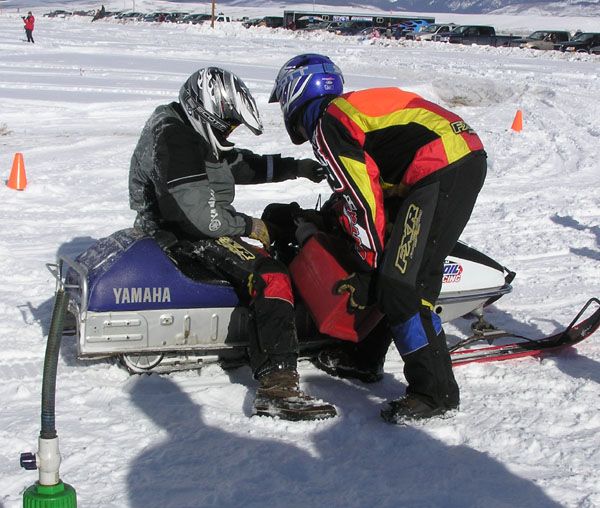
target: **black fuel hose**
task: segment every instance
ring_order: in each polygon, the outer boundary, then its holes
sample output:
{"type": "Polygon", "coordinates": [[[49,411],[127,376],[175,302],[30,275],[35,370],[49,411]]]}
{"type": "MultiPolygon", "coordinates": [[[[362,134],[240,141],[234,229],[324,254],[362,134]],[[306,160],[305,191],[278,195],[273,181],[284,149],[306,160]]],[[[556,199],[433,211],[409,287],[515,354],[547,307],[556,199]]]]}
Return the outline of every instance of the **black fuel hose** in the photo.
{"type": "Polygon", "coordinates": [[[63,288],[59,288],[56,292],[55,301],[47,343],[43,372],[41,407],[41,428],[40,437],[43,439],[53,439],[57,437],[55,425],[55,396],[58,358],[64,323],[68,301],[68,297],[63,288]]]}

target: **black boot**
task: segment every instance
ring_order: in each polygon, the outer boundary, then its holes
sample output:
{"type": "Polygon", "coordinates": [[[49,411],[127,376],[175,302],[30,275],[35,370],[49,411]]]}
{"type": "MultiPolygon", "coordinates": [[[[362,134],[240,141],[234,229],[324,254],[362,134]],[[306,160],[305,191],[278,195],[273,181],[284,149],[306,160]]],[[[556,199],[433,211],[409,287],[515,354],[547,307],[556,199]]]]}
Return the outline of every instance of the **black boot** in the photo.
{"type": "Polygon", "coordinates": [[[335,407],[323,401],[310,397],[299,389],[299,377],[295,369],[275,369],[263,375],[259,378],[260,385],[257,391],[254,403],[254,414],[260,416],[278,417],[284,420],[294,421],[307,420],[317,420],[335,417],[337,413],[335,407]]]}
{"type": "Polygon", "coordinates": [[[382,319],[366,338],[357,344],[343,343],[335,347],[321,351],[313,361],[315,366],[333,376],[344,378],[357,379],[365,383],[373,383],[382,380],[385,357],[392,340],[391,333],[386,319],[382,319]]]}
{"type": "Polygon", "coordinates": [[[454,405],[441,405],[433,406],[425,402],[421,399],[411,394],[402,398],[388,402],[388,406],[380,411],[381,416],[386,422],[396,424],[403,424],[414,420],[425,419],[440,416],[450,411],[458,408],[458,404],[454,405]]]}
{"type": "Polygon", "coordinates": [[[313,361],[314,365],[330,375],[341,378],[357,379],[365,383],[374,383],[383,379],[383,363],[375,365],[367,365],[359,363],[354,355],[343,349],[329,349],[321,351],[313,361]]]}

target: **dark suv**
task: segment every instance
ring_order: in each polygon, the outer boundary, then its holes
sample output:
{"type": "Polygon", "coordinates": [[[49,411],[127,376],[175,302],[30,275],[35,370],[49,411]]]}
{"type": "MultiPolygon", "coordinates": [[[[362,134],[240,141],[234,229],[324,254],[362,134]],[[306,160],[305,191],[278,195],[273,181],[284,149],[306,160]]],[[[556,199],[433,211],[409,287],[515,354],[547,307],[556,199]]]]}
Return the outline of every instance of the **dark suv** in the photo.
{"type": "Polygon", "coordinates": [[[556,46],[556,48],[563,52],[584,52],[589,53],[591,49],[596,46],[600,46],[600,33],[580,33],[575,35],[571,41],[561,43],[556,46]]]}

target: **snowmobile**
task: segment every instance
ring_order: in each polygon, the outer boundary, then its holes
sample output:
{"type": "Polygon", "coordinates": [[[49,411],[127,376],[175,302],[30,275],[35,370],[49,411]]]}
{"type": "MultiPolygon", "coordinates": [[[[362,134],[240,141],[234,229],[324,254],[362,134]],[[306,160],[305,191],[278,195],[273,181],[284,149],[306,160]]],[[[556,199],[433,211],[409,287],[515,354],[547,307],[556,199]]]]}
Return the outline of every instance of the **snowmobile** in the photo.
{"type": "MultiPolygon", "coordinates": [[[[116,357],[132,373],[168,372],[198,368],[208,362],[219,361],[224,367],[242,365],[247,359],[247,346],[251,323],[247,308],[242,306],[234,288],[220,277],[196,264],[192,265],[168,253],[152,238],[135,229],[124,229],[97,241],[77,257],[59,256],[56,264],[47,265],[68,297],[68,309],[64,335],[76,335],[78,359],[116,357]]],[[[335,295],[330,288],[348,272],[339,263],[332,249],[333,240],[324,233],[317,233],[299,248],[289,267],[296,298],[296,320],[301,356],[307,357],[340,340],[359,341],[382,318],[376,309],[368,309],[356,315],[346,311],[347,295],[335,295]]],[[[484,332],[488,327],[483,317],[483,308],[512,290],[511,283],[516,274],[477,250],[460,241],[445,261],[442,289],[433,309],[444,322],[468,315],[477,317],[476,327],[484,332]]]]}

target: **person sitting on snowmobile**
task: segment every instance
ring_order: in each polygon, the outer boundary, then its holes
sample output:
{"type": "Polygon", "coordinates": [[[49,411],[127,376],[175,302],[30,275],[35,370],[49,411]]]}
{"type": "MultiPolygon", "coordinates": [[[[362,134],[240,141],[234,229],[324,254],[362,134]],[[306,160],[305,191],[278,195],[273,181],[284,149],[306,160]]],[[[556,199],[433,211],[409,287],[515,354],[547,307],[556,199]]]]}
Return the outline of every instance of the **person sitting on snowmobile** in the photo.
{"type": "Polygon", "coordinates": [[[131,159],[129,178],[130,207],[137,212],[134,226],[152,236],[176,258],[184,256],[211,269],[232,284],[243,302],[249,305],[254,326],[249,348],[250,366],[259,384],[254,405],[255,414],[273,416],[291,420],[327,418],[337,415],[331,404],[311,398],[300,390],[297,370],[298,342],[295,326],[292,288],[286,267],[268,255],[264,250],[243,241],[240,237],[249,237],[259,241],[268,249],[271,243],[272,232],[264,221],[238,212],[233,205],[236,184],[250,184],[281,181],[302,176],[318,182],[322,179],[320,164],[310,159],[297,160],[276,155],[258,155],[248,150],[238,149],[226,139],[237,126],[244,124],[256,135],[261,135],[263,128],[254,99],[243,81],[233,73],[217,67],[207,67],[194,72],[180,88],[179,101],[157,107],[145,125],[131,159]]]}
{"type": "MultiPolygon", "coordinates": [[[[304,54],[290,59],[279,71],[270,99],[280,104],[288,134],[295,145],[311,140],[315,156],[326,167],[328,182],[338,199],[332,208],[341,229],[345,231],[361,268],[337,285],[338,293],[349,292],[349,305],[354,311],[376,303],[387,319],[389,332],[405,363],[404,372],[408,384],[405,397],[390,402],[380,415],[388,422],[401,423],[406,420],[431,417],[459,407],[459,389],[454,377],[441,320],[432,308],[441,290],[444,261],[456,243],[469,218],[486,175],[486,155],[479,136],[457,115],[413,93],[396,88],[379,88],[343,93],[343,73],[326,55],[304,54]]],[[[360,362],[360,348],[354,351],[321,352],[316,365],[331,373],[351,378],[354,370],[352,355],[360,362]]],[[[385,332],[379,342],[389,340],[385,332]]],[[[387,347],[377,347],[384,355],[387,347]]],[[[376,370],[382,361],[373,363],[376,370]]]]}

